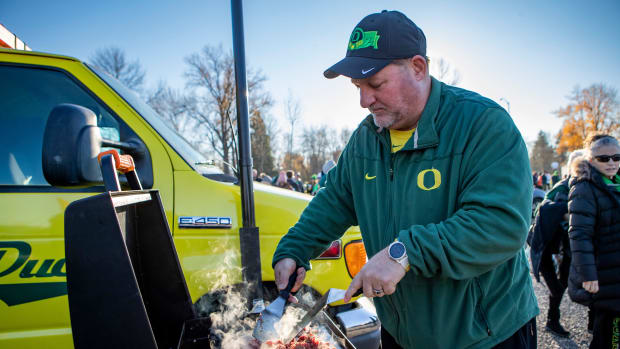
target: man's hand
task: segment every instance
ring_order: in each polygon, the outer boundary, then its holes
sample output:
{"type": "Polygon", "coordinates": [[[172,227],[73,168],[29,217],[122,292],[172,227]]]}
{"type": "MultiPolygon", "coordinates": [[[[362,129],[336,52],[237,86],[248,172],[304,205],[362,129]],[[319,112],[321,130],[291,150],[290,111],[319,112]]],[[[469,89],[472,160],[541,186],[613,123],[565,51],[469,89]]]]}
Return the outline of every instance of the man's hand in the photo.
{"type": "Polygon", "coordinates": [[[598,280],[593,280],[595,281],[586,281],[582,283],[583,288],[590,293],[594,294],[597,293],[598,293],[599,289],[598,280]]]}
{"type": "Polygon", "coordinates": [[[345,294],[344,303],[349,302],[352,296],[358,289],[363,288],[364,295],[367,297],[381,297],[384,295],[389,295],[395,292],[397,283],[404,277],[406,272],[402,265],[390,258],[386,247],[375,255],[369,260],[355,277],[351,283],[345,294]]]}
{"type": "MultiPolygon", "coordinates": [[[[285,258],[278,261],[274,267],[275,280],[278,290],[282,290],[286,288],[290,275],[295,271],[296,267],[296,263],[293,259],[289,258],[285,258]]],[[[296,282],[290,292],[295,292],[299,290],[304,280],[306,275],[306,271],[302,266],[297,269],[297,275],[296,282]]],[[[297,298],[290,294],[288,301],[294,303],[298,302],[297,298]]]]}

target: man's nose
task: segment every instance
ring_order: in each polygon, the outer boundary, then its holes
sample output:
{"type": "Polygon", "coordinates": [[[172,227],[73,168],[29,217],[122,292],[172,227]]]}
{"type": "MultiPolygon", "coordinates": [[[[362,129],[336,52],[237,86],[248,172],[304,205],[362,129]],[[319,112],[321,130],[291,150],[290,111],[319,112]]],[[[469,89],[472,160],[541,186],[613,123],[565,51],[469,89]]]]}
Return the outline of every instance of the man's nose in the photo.
{"type": "Polygon", "coordinates": [[[361,86],[359,90],[360,92],[360,104],[362,108],[369,108],[376,100],[374,94],[369,88],[362,86],[361,86]]]}

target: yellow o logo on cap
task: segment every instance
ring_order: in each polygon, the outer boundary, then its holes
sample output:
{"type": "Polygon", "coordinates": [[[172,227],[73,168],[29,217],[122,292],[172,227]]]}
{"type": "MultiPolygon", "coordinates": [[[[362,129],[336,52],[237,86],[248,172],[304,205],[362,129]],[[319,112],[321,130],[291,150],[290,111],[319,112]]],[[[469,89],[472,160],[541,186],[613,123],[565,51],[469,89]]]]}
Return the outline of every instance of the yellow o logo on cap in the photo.
{"type": "Polygon", "coordinates": [[[441,184],[441,173],[436,169],[428,169],[420,172],[419,173],[417,179],[417,184],[420,189],[428,191],[435,189],[437,189],[441,184]],[[427,172],[432,172],[434,176],[434,185],[430,188],[425,186],[424,183],[424,177],[427,172]]]}

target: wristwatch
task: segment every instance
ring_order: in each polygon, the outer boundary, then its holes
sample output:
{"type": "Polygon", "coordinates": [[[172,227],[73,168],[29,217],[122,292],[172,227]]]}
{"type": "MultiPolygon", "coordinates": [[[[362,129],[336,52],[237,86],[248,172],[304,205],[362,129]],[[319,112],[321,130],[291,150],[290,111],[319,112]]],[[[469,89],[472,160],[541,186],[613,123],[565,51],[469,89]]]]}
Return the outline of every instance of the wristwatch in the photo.
{"type": "Polygon", "coordinates": [[[388,256],[393,260],[399,263],[405,270],[409,272],[410,266],[405,246],[401,241],[395,241],[388,246],[388,256]]]}

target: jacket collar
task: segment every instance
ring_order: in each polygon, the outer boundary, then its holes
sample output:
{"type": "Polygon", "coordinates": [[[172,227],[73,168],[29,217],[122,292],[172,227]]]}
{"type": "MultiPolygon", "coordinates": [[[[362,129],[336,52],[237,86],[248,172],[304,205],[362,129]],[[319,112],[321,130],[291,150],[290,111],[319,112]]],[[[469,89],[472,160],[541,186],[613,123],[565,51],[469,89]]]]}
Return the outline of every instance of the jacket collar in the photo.
{"type": "MultiPolygon", "coordinates": [[[[407,150],[414,150],[436,146],[439,142],[439,138],[436,129],[436,121],[439,109],[441,93],[443,83],[431,76],[431,89],[430,94],[415,131],[412,136],[400,151],[407,150]]],[[[368,127],[381,138],[390,143],[389,130],[383,129],[379,132],[379,128],[374,124],[372,115],[368,115],[361,124],[368,127]]]]}
{"type": "Polygon", "coordinates": [[[574,185],[578,182],[584,181],[588,181],[603,191],[614,197],[618,205],[620,205],[620,201],[612,193],[616,191],[615,189],[609,188],[603,179],[603,175],[595,168],[590,164],[584,156],[575,159],[571,165],[571,173],[570,186],[574,185]]]}

